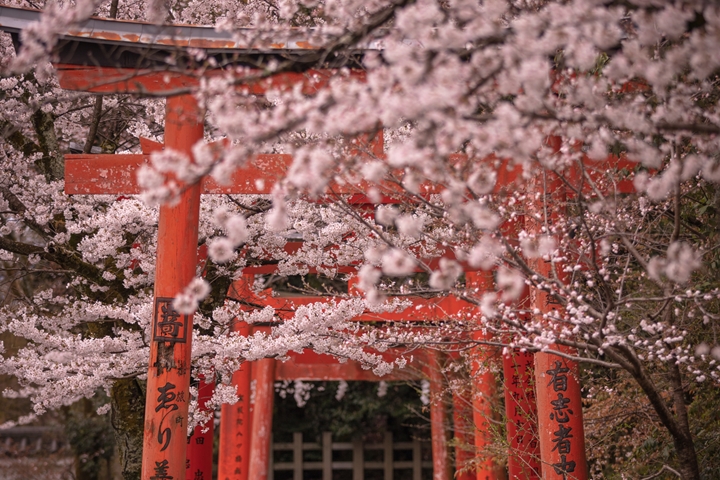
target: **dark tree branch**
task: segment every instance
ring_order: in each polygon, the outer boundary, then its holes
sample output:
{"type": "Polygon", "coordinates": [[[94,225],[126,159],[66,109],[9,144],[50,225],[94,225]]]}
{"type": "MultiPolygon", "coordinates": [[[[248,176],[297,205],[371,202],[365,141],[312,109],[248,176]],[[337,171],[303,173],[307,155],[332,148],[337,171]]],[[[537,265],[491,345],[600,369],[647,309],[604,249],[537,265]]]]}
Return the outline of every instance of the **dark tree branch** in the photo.
{"type": "Polygon", "coordinates": [[[98,96],[95,98],[95,102],[92,115],[92,119],[90,127],[86,141],[83,149],[83,153],[87,154],[91,153],[92,147],[95,141],[102,113],[103,96],[98,96]]]}

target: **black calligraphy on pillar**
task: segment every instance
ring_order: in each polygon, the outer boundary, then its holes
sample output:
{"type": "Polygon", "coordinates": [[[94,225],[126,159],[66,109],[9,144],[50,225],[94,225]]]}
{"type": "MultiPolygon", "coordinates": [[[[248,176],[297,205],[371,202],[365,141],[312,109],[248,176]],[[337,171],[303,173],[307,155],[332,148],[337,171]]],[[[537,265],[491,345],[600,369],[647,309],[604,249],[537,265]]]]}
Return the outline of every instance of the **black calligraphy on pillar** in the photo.
{"type": "Polygon", "coordinates": [[[154,314],[153,341],[157,342],[172,343],[186,343],[187,339],[187,329],[189,322],[189,315],[182,315],[172,307],[173,299],[169,298],[159,297],[155,299],[154,314]]]}
{"type": "Polygon", "coordinates": [[[555,368],[547,371],[546,373],[551,376],[551,380],[548,384],[548,387],[552,385],[554,392],[567,391],[567,373],[569,373],[569,368],[565,367],[562,367],[562,362],[556,360],[555,364],[555,368]]]}
{"type": "Polygon", "coordinates": [[[174,477],[168,474],[168,469],[169,467],[168,460],[164,460],[160,462],[155,462],[156,466],[154,467],[155,475],[151,476],[149,480],[173,480],[174,477]]]}
{"type": "Polygon", "coordinates": [[[562,424],[563,423],[567,423],[570,421],[569,414],[573,414],[573,411],[569,409],[570,398],[562,396],[564,395],[560,391],[556,400],[551,401],[551,406],[552,404],[554,412],[550,414],[550,419],[562,424]]]}
{"type": "Polygon", "coordinates": [[[158,443],[163,446],[160,451],[164,451],[169,445],[172,434],[172,430],[169,426],[164,428],[163,427],[166,418],[171,412],[176,410],[179,408],[176,402],[177,396],[173,390],[177,387],[168,381],[164,386],[158,388],[159,395],[157,398],[158,404],[155,409],[155,412],[165,411],[161,419],[158,429],[158,443]]]}
{"type": "Polygon", "coordinates": [[[508,359],[511,363],[512,373],[510,377],[510,384],[506,387],[509,395],[507,410],[513,428],[509,429],[512,447],[519,449],[523,452],[535,453],[533,449],[537,447],[537,433],[534,402],[534,391],[531,380],[534,374],[534,364],[532,355],[524,352],[514,351],[512,356],[508,359]]]}
{"type": "MultiPolygon", "coordinates": [[[[175,364],[176,368],[177,374],[183,376],[187,373],[187,364],[185,360],[177,360],[175,364]]],[[[168,370],[172,370],[171,366],[168,370]]]]}
{"type": "Polygon", "coordinates": [[[194,474],[193,480],[204,480],[204,474],[202,470],[198,469],[194,474]]]}
{"type": "Polygon", "coordinates": [[[554,445],[551,451],[557,451],[560,455],[560,462],[553,464],[552,466],[556,474],[561,475],[566,478],[568,473],[573,473],[577,464],[572,460],[567,460],[567,456],[571,453],[571,449],[572,427],[564,425],[570,421],[569,415],[573,414],[570,403],[570,398],[564,396],[563,392],[566,392],[568,387],[568,378],[569,368],[563,367],[561,361],[555,361],[555,368],[545,371],[551,377],[548,386],[552,386],[553,392],[557,394],[556,399],[550,402],[553,407],[553,411],[549,415],[550,420],[557,422],[558,429],[554,432],[552,441],[554,445]]]}
{"type": "MultiPolygon", "coordinates": [[[[236,466],[234,473],[236,475],[242,475],[243,458],[241,454],[239,454],[243,446],[243,436],[242,429],[238,429],[236,432],[236,441],[235,448],[237,452],[234,459],[236,466]]],[[[244,406],[243,408],[244,400],[244,396],[239,394],[236,406],[236,426],[243,426],[244,406]]]]}
{"type": "Polygon", "coordinates": [[[551,307],[558,306],[562,305],[558,298],[554,295],[550,293],[546,293],[545,296],[545,306],[547,307],[551,307]]]}
{"type": "Polygon", "coordinates": [[[566,427],[560,423],[558,431],[554,432],[554,437],[552,441],[555,444],[552,450],[554,451],[557,450],[562,455],[566,455],[570,453],[571,449],[570,438],[574,437],[569,432],[573,429],[570,427],[566,427]]]}

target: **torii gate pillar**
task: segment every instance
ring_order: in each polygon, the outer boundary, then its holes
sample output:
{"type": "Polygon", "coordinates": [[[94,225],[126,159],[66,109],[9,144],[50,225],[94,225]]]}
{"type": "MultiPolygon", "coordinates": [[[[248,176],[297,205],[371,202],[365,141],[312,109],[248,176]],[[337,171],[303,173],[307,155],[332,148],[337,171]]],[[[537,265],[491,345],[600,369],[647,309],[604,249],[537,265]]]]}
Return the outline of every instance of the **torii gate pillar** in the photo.
{"type": "MultiPolygon", "coordinates": [[[[474,430],[474,445],[482,460],[478,461],[473,477],[477,480],[494,480],[502,478],[498,466],[494,465],[493,459],[488,456],[487,449],[492,446],[494,441],[491,428],[493,413],[492,403],[495,392],[495,377],[488,367],[492,356],[492,351],[487,347],[481,346],[474,349],[471,367],[471,376],[473,384],[472,401],[472,411],[474,430]]],[[[487,272],[466,272],[466,287],[471,291],[483,292],[494,290],[492,275],[487,272]]],[[[478,330],[473,333],[473,340],[488,341],[487,333],[478,330]]]]}
{"type": "Polygon", "coordinates": [[[257,371],[252,423],[252,437],[248,476],[250,480],[264,480],[268,478],[271,450],[273,408],[274,404],[274,382],[275,358],[263,358],[255,363],[252,369],[257,371]]]}
{"type": "MultiPolygon", "coordinates": [[[[172,300],[188,285],[195,275],[197,260],[198,227],[201,186],[197,183],[185,188],[177,203],[160,207],[155,286],[146,400],[142,473],[142,479],[184,479],[186,474],[186,447],[192,332],[192,314],[181,314],[173,309],[172,300]]],[[[167,98],[165,133],[165,147],[191,156],[191,147],[203,138],[203,122],[199,115],[197,103],[191,95],[167,98]]]]}
{"type": "MultiPolygon", "coordinates": [[[[186,473],[185,480],[212,480],[213,460],[214,420],[211,416],[211,419],[204,424],[197,425],[194,430],[192,435],[187,438],[187,446],[186,473]]],[[[211,411],[207,404],[214,392],[215,384],[212,380],[207,384],[202,377],[198,386],[198,410],[205,412],[211,411]]]]}
{"type": "Polygon", "coordinates": [[[428,375],[430,383],[430,387],[431,401],[430,406],[432,451],[433,465],[433,480],[449,480],[452,478],[448,447],[448,416],[447,407],[442,398],[444,383],[444,378],[441,370],[443,366],[443,357],[441,353],[432,350],[428,350],[428,375]]]}
{"type": "MultiPolygon", "coordinates": [[[[217,480],[249,480],[249,469],[252,433],[251,390],[251,362],[244,361],[239,368],[232,376],[232,385],[235,386],[238,401],[235,405],[225,404],[221,405],[221,415],[217,480]]],[[[236,280],[229,291],[237,298],[251,298],[252,292],[251,288],[254,280],[254,275],[245,275],[240,279],[236,280]]],[[[244,337],[250,336],[250,326],[244,322],[236,320],[233,325],[232,331],[244,337]]]]}
{"type": "MultiPolygon", "coordinates": [[[[547,480],[586,480],[588,475],[583,426],[581,388],[579,380],[579,369],[576,361],[548,352],[541,351],[534,354],[535,379],[538,422],[538,433],[542,467],[542,479],[547,480]]],[[[530,202],[530,209],[539,214],[530,216],[525,220],[529,232],[540,234],[544,223],[558,225],[560,221],[560,210],[565,201],[565,187],[558,176],[551,174],[537,179],[535,184],[538,195],[535,201],[530,202]]],[[[557,317],[563,315],[563,308],[546,289],[532,288],[530,298],[532,307],[540,321],[544,321],[542,315],[557,317]]],[[[555,277],[565,285],[569,284],[569,276],[562,261],[550,262],[539,258],[528,262],[547,279],[555,277]]],[[[572,349],[557,344],[552,347],[565,354],[573,355],[572,349]]],[[[559,149],[559,139],[551,138],[548,144],[555,149],[559,149]]]]}

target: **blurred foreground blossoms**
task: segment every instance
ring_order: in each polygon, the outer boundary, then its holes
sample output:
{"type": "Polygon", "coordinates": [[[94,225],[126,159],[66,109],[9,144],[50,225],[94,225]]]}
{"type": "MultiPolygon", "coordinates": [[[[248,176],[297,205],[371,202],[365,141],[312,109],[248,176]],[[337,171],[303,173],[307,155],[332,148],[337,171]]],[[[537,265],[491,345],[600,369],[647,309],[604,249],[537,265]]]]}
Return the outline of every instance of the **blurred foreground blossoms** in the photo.
{"type": "MultiPolygon", "coordinates": [[[[4,352],[0,372],[16,376],[22,387],[5,394],[32,398],[38,414],[106,389],[117,407],[123,391],[140,389],[147,362],[158,202],[172,200],[165,174],[192,181],[207,172],[220,182],[259,153],[291,153],[295,160],[269,196],[204,196],[199,240],[209,256],[177,306],[197,311],[193,344],[197,372],[226,383],[239,363],[307,347],[362,362],[380,372],[392,367],[370,352],[399,344],[421,347],[472,346],[470,331],[482,329],[489,345],[543,352],[571,346],[583,364],[589,436],[598,439],[593,473],[651,474],[667,464],[687,478],[712,477],[712,457],[720,445],[702,424],[718,402],[720,347],[718,338],[718,234],[720,230],[718,80],[720,58],[720,9],[711,2],[580,1],[388,1],[228,2],[216,1],[53,5],[53,14],[23,36],[25,48],[16,56],[7,36],[2,38],[2,223],[0,238],[5,293],[0,330],[28,340],[18,352],[4,352]],[[311,96],[296,87],[252,96],[236,79],[249,67],[229,67],[226,74],[205,79],[195,94],[207,111],[207,140],[229,139],[219,155],[196,145],[194,162],[157,154],[141,176],[146,204],[135,198],[64,196],[62,156],[72,144],[116,153],[138,151],[137,136],[162,139],[163,104],[158,99],[108,95],[102,101],[60,90],[43,57],[60,34],[88,15],[109,16],[113,7],[117,18],[211,25],[258,45],[287,37],[291,29],[304,28],[318,49],[314,58],[270,57],[258,66],[263,75],[349,64],[334,71],[327,86],[311,96]],[[280,324],[273,309],[227,299],[228,289],[246,265],[277,264],[277,277],[317,273],[345,282],[341,267],[357,266],[359,291],[296,310],[293,319],[280,324]],[[403,310],[403,295],[455,295],[479,306],[474,315],[448,319],[430,333],[410,333],[400,327],[377,331],[350,322],[363,311],[403,310]],[[556,309],[542,315],[521,301],[528,287],[548,292],[556,309]],[[241,337],[229,333],[235,319],[274,325],[272,333],[241,337]],[[465,266],[494,272],[494,290],[475,290],[463,273],[465,266]],[[363,206],[333,192],[333,185],[362,183],[363,206]],[[639,448],[637,438],[674,444],[666,459],[639,448]],[[386,141],[382,154],[365,145],[382,135],[386,141]],[[632,161],[608,165],[610,154],[632,161]],[[300,241],[299,249],[285,249],[287,243],[300,241]],[[609,447],[613,434],[626,438],[609,447]],[[633,409],[617,410],[629,398],[633,409]]],[[[258,292],[278,281],[272,277],[255,279],[258,292]]],[[[232,392],[219,388],[215,402],[232,401],[232,392]]]]}

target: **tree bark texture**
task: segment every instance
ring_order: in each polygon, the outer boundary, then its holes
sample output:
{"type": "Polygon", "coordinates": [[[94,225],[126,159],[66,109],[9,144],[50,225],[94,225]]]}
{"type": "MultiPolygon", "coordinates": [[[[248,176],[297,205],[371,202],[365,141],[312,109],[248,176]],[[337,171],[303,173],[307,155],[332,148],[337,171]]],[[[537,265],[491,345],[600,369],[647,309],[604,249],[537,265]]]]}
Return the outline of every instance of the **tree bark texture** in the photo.
{"type": "Polygon", "coordinates": [[[141,474],[145,401],[145,392],[143,387],[136,378],[116,380],[111,390],[112,404],[112,423],[120,458],[122,476],[124,480],[140,480],[141,474]]]}

